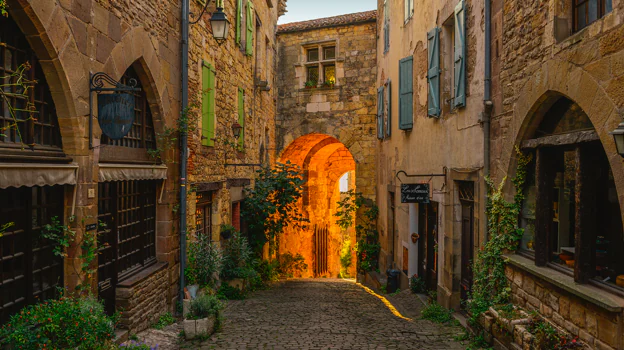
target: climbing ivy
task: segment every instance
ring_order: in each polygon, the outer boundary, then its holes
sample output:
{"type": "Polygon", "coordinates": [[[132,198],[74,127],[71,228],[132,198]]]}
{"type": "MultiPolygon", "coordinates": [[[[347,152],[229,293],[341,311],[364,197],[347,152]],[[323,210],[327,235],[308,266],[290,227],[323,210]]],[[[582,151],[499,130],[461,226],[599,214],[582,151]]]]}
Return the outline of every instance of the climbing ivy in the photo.
{"type": "Polygon", "coordinates": [[[492,305],[508,303],[511,295],[511,289],[505,274],[505,260],[503,254],[517,250],[518,242],[522,236],[524,230],[517,225],[524,198],[524,186],[527,175],[527,166],[532,160],[532,155],[524,155],[516,146],[517,162],[517,167],[515,176],[512,180],[515,190],[513,202],[506,201],[503,189],[507,179],[506,176],[497,187],[490,178],[486,178],[488,194],[488,201],[486,206],[489,240],[479,251],[473,265],[474,281],[471,294],[471,299],[467,305],[472,315],[474,321],[492,305]]]}

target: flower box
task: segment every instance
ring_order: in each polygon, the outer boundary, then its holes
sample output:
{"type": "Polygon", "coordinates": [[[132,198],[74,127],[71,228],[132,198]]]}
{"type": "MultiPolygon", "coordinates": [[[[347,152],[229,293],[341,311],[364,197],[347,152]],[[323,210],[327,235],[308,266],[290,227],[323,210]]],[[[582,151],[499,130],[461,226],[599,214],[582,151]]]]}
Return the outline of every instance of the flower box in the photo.
{"type": "Polygon", "coordinates": [[[186,319],[183,321],[183,325],[185,337],[188,340],[203,336],[208,336],[213,333],[216,321],[216,316],[211,316],[209,317],[195,320],[191,319],[186,319]]]}

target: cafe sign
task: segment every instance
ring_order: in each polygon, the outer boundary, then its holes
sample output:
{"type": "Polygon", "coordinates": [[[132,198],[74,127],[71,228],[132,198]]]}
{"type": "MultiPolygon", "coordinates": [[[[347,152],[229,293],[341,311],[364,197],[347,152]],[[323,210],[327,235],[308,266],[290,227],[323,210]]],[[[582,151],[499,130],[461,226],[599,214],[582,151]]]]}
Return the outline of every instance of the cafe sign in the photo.
{"type": "Polygon", "coordinates": [[[111,94],[100,94],[97,96],[98,104],[98,122],[103,133],[111,139],[116,140],[121,139],[127,135],[131,129],[135,118],[135,96],[127,93],[115,93],[111,94]]]}
{"type": "Polygon", "coordinates": [[[430,203],[430,188],[429,184],[401,184],[401,203],[413,203],[426,204],[430,203]]]}

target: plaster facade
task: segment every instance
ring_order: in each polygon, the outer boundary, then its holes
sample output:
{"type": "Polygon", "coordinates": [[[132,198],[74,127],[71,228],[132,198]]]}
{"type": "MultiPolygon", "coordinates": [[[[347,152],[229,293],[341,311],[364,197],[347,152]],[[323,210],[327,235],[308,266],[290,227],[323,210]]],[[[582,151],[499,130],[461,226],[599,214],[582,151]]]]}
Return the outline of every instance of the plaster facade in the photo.
{"type": "Polygon", "coordinates": [[[484,38],[483,25],[483,0],[465,0],[466,24],[466,99],[465,106],[460,108],[451,107],[454,81],[453,53],[454,13],[458,1],[414,2],[413,17],[405,19],[404,1],[394,0],[380,1],[378,3],[378,47],[384,48],[385,32],[389,31],[389,46],[387,50],[378,50],[376,88],[384,87],[384,92],[390,90],[390,127],[377,142],[377,195],[380,212],[379,226],[382,247],[380,271],[393,268],[401,271],[402,286],[406,286],[408,278],[416,274],[431,280],[429,288],[438,291],[438,299],[445,306],[459,309],[462,254],[462,208],[458,188],[460,181],[467,181],[474,191],[472,222],[467,229],[472,230],[471,255],[483,243],[484,233],[483,131],[481,124],[481,114],[483,110],[484,38]],[[433,53],[428,47],[428,32],[440,27],[439,51],[440,55],[440,117],[428,117],[428,59],[433,53]],[[399,126],[400,100],[400,60],[413,56],[413,116],[413,127],[403,131],[399,126]],[[409,183],[428,183],[430,187],[430,200],[437,204],[437,214],[426,214],[426,204],[401,204],[401,185],[409,183]],[[411,238],[413,232],[421,236],[415,244],[411,238]],[[426,226],[422,219],[432,215],[426,226]],[[410,178],[399,171],[412,175],[424,175],[410,178]],[[426,174],[445,174],[445,176],[423,176],[426,174]]]}

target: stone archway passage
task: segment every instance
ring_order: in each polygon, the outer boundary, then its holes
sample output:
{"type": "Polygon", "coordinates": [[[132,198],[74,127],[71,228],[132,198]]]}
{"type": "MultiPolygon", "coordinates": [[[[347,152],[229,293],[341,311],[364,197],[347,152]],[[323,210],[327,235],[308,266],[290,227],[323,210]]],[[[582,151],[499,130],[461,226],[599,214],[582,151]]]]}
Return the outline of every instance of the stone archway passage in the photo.
{"type": "MultiPolygon", "coordinates": [[[[285,150],[279,160],[282,163],[290,162],[301,167],[305,181],[303,192],[303,197],[300,203],[303,215],[310,221],[305,230],[287,230],[280,240],[280,254],[289,253],[295,255],[299,253],[305,258],[308,269],[303,275],[307,277],[338,277],[341,271],[340,253],[344,244],[355,244],[355,233],[352,228],[345,232],[337,225],[335,216],[337,205],[346,191],[340,188],[340,179],[347,174],[348,189],[355,190],[355,177],[356,163],[351,153],[343,143],[331,136],[313,133],[300,137],[292,142],[285,150]]],[[[351,276],[355,275],[355,262],[348,271],[351,276]]],[[[356,261],[352,252],[352,262],[356,261]]]]}

